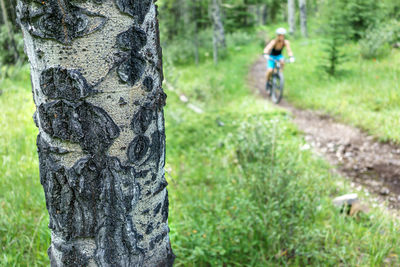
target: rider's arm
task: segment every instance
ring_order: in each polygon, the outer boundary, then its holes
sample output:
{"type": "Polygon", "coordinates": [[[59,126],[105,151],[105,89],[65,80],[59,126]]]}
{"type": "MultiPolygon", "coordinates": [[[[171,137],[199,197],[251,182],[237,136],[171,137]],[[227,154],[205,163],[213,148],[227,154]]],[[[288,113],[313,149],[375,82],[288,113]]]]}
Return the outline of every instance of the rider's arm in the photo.
{"type": "Polygon", "coordinates": [[[293,57],[293,53],[291,48],[290,46],[290,42],[287,40],[285,40],[285,45],[287,49],[288,55],[289,57],[293,57]]]}
{"type": "Polygon", "coordinates": [[[270,54],[271,51],[275,44],[275,40],[272,40],[264,49],[264,54],[270,54]]]}

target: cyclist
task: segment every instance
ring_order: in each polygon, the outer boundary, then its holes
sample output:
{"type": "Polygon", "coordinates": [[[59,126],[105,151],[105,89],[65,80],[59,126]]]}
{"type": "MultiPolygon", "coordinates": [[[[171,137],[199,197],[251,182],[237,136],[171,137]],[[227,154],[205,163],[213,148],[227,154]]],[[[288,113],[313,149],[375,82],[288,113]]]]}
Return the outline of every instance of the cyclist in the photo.
{"type": "Polygon", "coordinates": [[[281,69],[283,72],[284,64],[284,58],[282,54],[283,50],[286,46],[290,60],[290,62],[294,62],[293,52],[292,51],[290,46],[290,42],[287,40],[285,40],[285,36],[287,32],[286,29],[282,28],[277,28],[276,33],[277,37],[273,40],[269,42],[267,46],[265,47],[264,52],[265,58],[268,60],[266,77],[268,82],[271,77],[273,70],[275,67],[275,60],[280,61],[281,65],[281,69]]]}

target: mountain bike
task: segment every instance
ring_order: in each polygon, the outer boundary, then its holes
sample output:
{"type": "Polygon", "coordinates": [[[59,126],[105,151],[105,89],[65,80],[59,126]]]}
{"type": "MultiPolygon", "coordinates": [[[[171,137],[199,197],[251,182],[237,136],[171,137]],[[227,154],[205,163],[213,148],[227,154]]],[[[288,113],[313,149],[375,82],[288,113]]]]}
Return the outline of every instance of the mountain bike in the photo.
{"type": "MultiPolygon", "coordinates": [[[[271,99],[273,103],[278,104],[281,100],[283,96],[284,82],[284,77],[283,72],[279,69],[281,69],[281,62],[278,60],[273,59],[275,63],[275,68],[274,66],[273,72],[270,79],[266,83],[266,89],[268,96],[272,98],[271,99]]],[[[289,60],[285,59],[284,61],[287,63],[292,62],[289,60]]]]}

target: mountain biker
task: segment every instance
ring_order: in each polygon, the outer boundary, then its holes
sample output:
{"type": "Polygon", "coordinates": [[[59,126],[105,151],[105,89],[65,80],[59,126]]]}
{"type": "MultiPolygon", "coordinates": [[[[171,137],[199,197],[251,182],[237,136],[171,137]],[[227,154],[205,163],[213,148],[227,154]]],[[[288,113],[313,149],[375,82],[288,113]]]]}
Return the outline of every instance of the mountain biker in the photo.
{"type": "Polygon", "coordinates": [[[280,61],[281,65],[281,69],[283,72],[284,64],[284,58],[282,54],[283,50],[286,46],[290,60],[290,62],[294,62],[293,52],[292,51],[290,46],[290,42],[287,40],[285,40],[285,36],[287,32],[286,29],[282,28],[278,28],[276,31],[276,38],[268,43],[268,44],[264,49],[264,53],[265,57],[268,61],[267,67],[267,71],[266,76],[268,82],[270,78],[275,67],[275,60],[280,61]]]}

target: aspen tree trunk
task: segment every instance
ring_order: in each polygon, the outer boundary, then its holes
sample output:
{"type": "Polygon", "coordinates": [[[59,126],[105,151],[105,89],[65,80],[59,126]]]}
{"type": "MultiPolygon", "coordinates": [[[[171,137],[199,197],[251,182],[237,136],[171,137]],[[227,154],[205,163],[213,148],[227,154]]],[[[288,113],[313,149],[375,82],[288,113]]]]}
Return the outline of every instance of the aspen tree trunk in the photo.
{"type": "Polygon", "coordinates": [[[47,208],[50,216],[51,242],[48,252],[52,266],[171,266],[174,259],[169,240],[167,183],[164,177],[165,149],[165,138],[163,108],[166,97],[161,87],[163,81],[161,54],[156,7],[152,0],[133,1],[129,0],[45,0],[20,0],[17,7],[18,19],[24,35],[25,49],[30,61],[33,96],[37,108],[33,118],[39,129],[37,141],[40,169],[40,179],[44,189],[47,208]]]}
{"type": "Polygon", "coordinates": [[[256,21],[257,25],[261,25],[261,7],[260,5],[256,5],[255,8],[256,21]]]}
{"type": "Polygon", "coordinates": [[[9,49],[11,49],[13,54],[15,64],[18,60],[18,54],[16,46],[12,29],[12,25],[10,25],[7,13],[7,10],[5,5],[4,0],[0,0],[0,7],[2,11],[2,15],[4,23],[7,29],[7,33],[9,37],[10,42],[12,42],[9,45],[9,49]]]}
{"type": "Polygon", "coordinates": [[[195,21],[194,24],[194,53],[195,61],[195,65],[198,65],[199,63],[199,50],[198,33],[198,28],[197,21],[195,21]]]}
{"type": "Polygon", "coordinates": [[[219,48],[225,49],[226,47],[224,28],[222,21],[221,16],[220,6],[218,0],[212,0],[211,13],[211,15],[213,23],[213,41],[214,61],[216,65],[218,62],[218,52],[219,48]]]}
{"type": "Polygon", "coordinates": [[[197,12],[198,8],[198,2],[197,0],[193,0],[193,2],[191,6],[191,20],[193,23],[193,38],[194,54],[195,64],[198,65],[199,61],[199,51],[198,32],[198,16],[197,12]]]}
{"type": "Polygon", "coordinates": [[[268,9],[267,11],[267,6],[266,4],[262,4],[261,7],[261,16],[260,20],[261,18],[260,23],[262,25],[266,25],[267,19],[267,17],[268,13],[267,15],[268,9]]]}
{"type": "Polygon", "coordinates": [[[295,0],[288,0],[288,16],[289,32],[292,36],[294,34],[296,30],[295,17],[295,0]]]}
{"type": "Polygon", "coordinates": [[[247,9],[246,11],[248,20],[248,24],[250,25],[254,25],[258,23],[257,5],[247,5],[247,9]]]}
{"type": "Polygon", "coordinates": [[[299,0],[300,18],[300,24],[301,32],[303,37],[308,37],[307,26],[307,13],[306,0],[299,0]]]}

